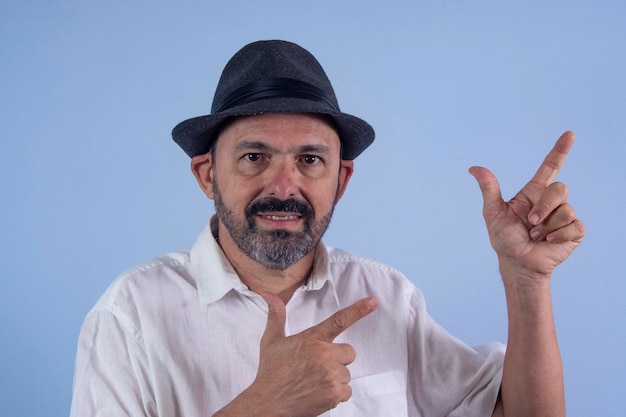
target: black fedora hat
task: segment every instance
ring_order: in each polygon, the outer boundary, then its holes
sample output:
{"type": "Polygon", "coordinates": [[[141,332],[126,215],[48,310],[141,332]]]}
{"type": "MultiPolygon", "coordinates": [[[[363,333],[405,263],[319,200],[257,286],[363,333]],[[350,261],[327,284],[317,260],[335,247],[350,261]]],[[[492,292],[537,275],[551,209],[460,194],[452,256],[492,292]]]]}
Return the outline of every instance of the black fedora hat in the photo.
{"type": "Polygon", "coordinates": [[[232,117],[272,113],[317,113],[329,116],[334,123],[342,142],[342,159],[353,160],[374,141],[374,129],[366,122],[356,117],[341,112],[331,84],[322,67],[312,54],[294,43],[277,40],[255,42],[245,46],[234,55],[224,68],[216,90],[210,115],[195,117],[179,123],[172,131],[173,140],[191,157],[208,152],[223,122],[232,117]]]}

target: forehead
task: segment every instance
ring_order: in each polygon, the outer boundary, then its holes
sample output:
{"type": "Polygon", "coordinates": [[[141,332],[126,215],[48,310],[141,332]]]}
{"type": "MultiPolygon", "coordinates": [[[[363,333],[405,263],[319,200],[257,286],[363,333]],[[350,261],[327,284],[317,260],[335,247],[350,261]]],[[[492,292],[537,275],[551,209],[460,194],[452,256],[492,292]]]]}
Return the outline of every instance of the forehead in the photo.
{"type": "Polygon", "coordinates": [[[236,146],[243,141],[253,141],[263,143],[269,146],[283,149],[296,148],[303,146],[318,145],[326,146],[330,150],[339,152],[341,147],[338,133],[331,121],[322,115],[303,113],[276,113],[237,117],[229,121],[219,134],[217,142],[218,147],[227,146],[236,146]]]}

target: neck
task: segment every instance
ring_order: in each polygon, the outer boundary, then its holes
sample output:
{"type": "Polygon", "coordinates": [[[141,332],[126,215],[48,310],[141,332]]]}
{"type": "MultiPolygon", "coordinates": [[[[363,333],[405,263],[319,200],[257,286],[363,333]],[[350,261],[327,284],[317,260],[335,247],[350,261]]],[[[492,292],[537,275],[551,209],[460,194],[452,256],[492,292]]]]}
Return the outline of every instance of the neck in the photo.
{"type": "Polygon", "coordinates": [[[296,290],[303,285],[310,273],[313,266],[314,258],[314,250],[309,253],[303,258],[295,264],[284,270],[271,269],[259,263],[251,258],[241,251],[228,232],[220,222],[219,229],[219,244],[228,259],[237,273],[241,281],[251,290],[257,293],[269,292],[278,296],[282,299],[285,304],[290,300],[296,290]]]}

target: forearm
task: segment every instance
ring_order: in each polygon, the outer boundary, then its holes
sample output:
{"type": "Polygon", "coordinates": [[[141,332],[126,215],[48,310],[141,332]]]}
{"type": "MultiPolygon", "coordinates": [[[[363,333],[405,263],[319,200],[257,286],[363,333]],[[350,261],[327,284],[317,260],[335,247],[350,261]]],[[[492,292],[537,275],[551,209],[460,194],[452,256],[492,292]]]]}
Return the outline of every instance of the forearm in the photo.
{"type": "Polygon", "coordinates": [[[508,346],[505,358],[501,393],[504,415],[508,417],[519,416],[565,416],[565,404],[563,374],[553,315],[549,279],[525,276],[514,269],[500,265],[505,286],[509,323],[508,346]]]}

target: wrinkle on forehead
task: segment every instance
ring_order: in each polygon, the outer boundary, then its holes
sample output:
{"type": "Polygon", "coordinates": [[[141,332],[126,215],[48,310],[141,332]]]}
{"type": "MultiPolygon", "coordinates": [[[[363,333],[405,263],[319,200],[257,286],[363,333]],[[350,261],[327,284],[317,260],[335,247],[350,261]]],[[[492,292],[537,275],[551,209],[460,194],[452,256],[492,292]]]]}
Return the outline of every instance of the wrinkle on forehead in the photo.
{"type": "Polygon", "coordinates": [[[277,147],[282,144],[284,149],[301,153],[306,152],[316,153],[320,152],[329,154],[333,152],[333,143],[339,144],[337,151],[341,152],[341,144],[337,130],[323,115],[309,114],[268,114],[238,117],[229,122],[220,133],[220,138],[229,137],[239,142],[235,145],[237,150],[279,151],[277,147]],[[297,134],[299,143],[294,143],[291,148],[291,139],[296,137],[288,135],[290,130],[297,134]],[[306,138],[311,139],[308,144],[306,138]]]}

